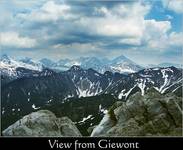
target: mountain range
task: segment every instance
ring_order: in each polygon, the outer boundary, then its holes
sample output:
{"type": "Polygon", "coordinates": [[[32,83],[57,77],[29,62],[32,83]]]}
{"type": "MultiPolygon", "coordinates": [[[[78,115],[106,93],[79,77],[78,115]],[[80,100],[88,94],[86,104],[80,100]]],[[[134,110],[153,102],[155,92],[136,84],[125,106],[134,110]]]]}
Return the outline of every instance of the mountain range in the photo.
{"type": "Polygon", "coordinates": [[[183,68],[183,65],[182,64],[170,63],[169,63],[165,62],[167,63],[161,63],[156,65],[154,64],[149,64],[145,67],[148,68],[161,67],[168,67],[173,66],[177,68],[183,68]]]}
{"type": "Polygon", "coordinates": [[[69,70],[73,65],[76,65],[82,67],[83,69],[87,69],[91,68],[95,70],[100,73],[103,73],[107,71],[123,73],[132,73],[140,70],[144,68],[129,59],[122,55],[112,60],[105,59],[101,59],[94,57],[81,57],[77,59],[62,59],[56,62],[46,58],[44,58],[38,61],[36,61],[30,58],[26,58],[18,60],[12,58],[6,55],[3,55],[0,60],[1,66],[0,64],[1,69],[4,69],[4,72],[11,74],[11,75],[15,75],[15,72],[16,68],[21,67],[32,70],[39,71],[43,69],[44,68],[48,68],[57,71],[57,72],[69,70]]]}
{"type": "MultiPolygon", "coordinates": [[[[154,68],[144,69],[138,72],[126,75],[118,73],[113,73],[108,71],[103,74],[101,74],[96,71],[92,69],[83,69],[78,66],[73,66],[67,71],[62,72],[58,73],[53,71],[54,70],[43,69],[43,71],[36,74],[31,75],[20,78],[14,80],[4,84],[1,88],[2,104],[2,122],[6,124],[3,126],[9,125],[21,117],[29,113],[43,108],[49,106],[61,105],[62,107],[58,107],[60,111],[63,106],[67,106],[62,113],[64,114],[68,111],[70,111],[69,107],[71,107],[72,101],[76,102],[76,106],[80,108],[87,104],[87,106],[83,108],[85,110],[80,117],[73,121],[79,122],[83,119],[80,118],[86,118],[91,114],[91,110],[89,115],[86,109],[89,103],[84,99],[90,97],[103,96],[92,101],[98,105],[92,104],[93,115],[95,118],[99,111],[100,113],[99,109],[103,109],[105,111],[106,107],[100,102],[104,101],[104,95],[109,95],[110,99],[107,106],[109,107],[114,101],[116,99],[125,101],[129,96],[135,94],[133,93],[140,92],[143,96],[148,89],[152,87],[162,94],[169,92],[181,91],[182,85],[182,70],[174,67],[160,68],[154,68]],[[5,120],[9,120],[10,121],[7,125],[5,120]],[[84,98],[79,104],[79,99],[81,99],[84,98]],[[10,120],[6,118],[11,118],[10,120]],[[88,116],[85,116],[86,113],[88,116]]],[[[73,110],[77,108],[73,106],[73,110]]]]}
{"type": "MultiPolygon", "coordinates": [[[[182,69],[171,66],[172,67],[159,67],[143,69],[125,57],[121,56],[108,63],[112,66],[118,66],[119,70],[112,71],[108,68],[103,74],[95,70],[98,66],[97,58],[79,58],[83,60],[79,63],[74,62],[78,65],[71,66],[68,70],[65,71],[51,68],[56,64],[46,59],[42,59],[41,61],[37,62],[29,58],[22,59],[17,61],[5,55],[1,59],[0,63],[1,75],[1,96],[2,118],[2,128],[4,129],[19,119],[23,116],[35,111],[45,108],[54,112],[60,116],[64,115],[68,116],[75,122],[79,129],[86,128],[99,123],[105,112],[114,102],[118,100],[125,101],[132,95],[138,92],[140,92],[143,97],[148,89],[152,88],[162,94],[170,93],[171,92],[180,95],[182,88],[182,69]],[[127,73],[123,71],[126,65],[133,71],[127,73]],[[85,63],[90,61],[90,64],[85,63]]],[[[59,61],[59,66],[67,64],[66,62],[71,62],[67,59],[64,61],[59,61]]],[[[74,63],[72,61],[68,66],[74,63]]],[[[104,62],[108,60],[103,60],[104,62]]]]}

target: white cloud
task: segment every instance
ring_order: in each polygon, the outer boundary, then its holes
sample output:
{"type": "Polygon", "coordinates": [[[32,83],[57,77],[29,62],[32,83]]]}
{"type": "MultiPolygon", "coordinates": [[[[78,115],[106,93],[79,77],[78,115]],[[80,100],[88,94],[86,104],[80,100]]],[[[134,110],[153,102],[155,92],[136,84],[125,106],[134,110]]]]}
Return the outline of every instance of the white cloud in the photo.
{"type": "Polygon", "coordinates": [[[101,44],[99,43],[93,43],[95,44],[89,43],[72,43],[70,44],[66,44],[68,45],[62,44],[57,44],[53,46],[54,49],[69,50],[76,52],[84,53],[93,52],[98,52],[102,50],[97,47],[101,44]]]}
{"type": "Polygon", "coordinates": [[[69,5],[63,4],[57,4],[53,1],[49,1],[47,2],[38,9],[34,10],[33,9],[31,13],[21,13],[17,15],[18,18],[22,18],[26,20],[41,22],[43,22],[56,21],[60,19],[60,18],[69,19],[73,17],[69,12],[70,8],[71,9],[69,5]]]}
{"type": "Polygon", "coordinates": [[[28,0],[24,1],[26,0],[11,0],[10,3],[11,4],[17,8],[28,8],[33,7],[40,4],[46,0],[38,0],[40,1],[35,0],[31,0],[27,1],[28,0]]]}
{"type": "Polygon", "coordinates": [[[142,30],[138,29],[142,27],[140,27],[140,22],[137,23],[136,20],[130,19],[125,19],[125,20],[121,18],[115,17],[94,18],[93,18],[92,17],[90,18],[81,18],[78,23],[78,27],[79,26],[86,31],[87,31],[91,34],[94,34],[106,36],[131,36],[133,37],[142,35],[142,30]],[[134,25],[135,24],[137,25],[134,25]]]}
{"type": "Polygon", "coordinates": [[[18,34],[20,33],[12,32],[3,32],[1,33],[0,34],[0,42],[2,46],[12,47],[23,48],[30,48],[35,46],[36,44],[36,40],[28,37],[23,37],[18,34]]]}
{"type": "Polygon", "coordinates": [[[157,47],[158,48],[159,43],[159,39],[163,39],[167,36],[167,32],[171,29],[171,25],[170,21],[158,21],[153,19],[149,20],[144,20],[145,16],[149,13],[151,6],[147,5],[142,5],[142,4],[138,2],[131,5],[122,4],[109,9],[105,7],[95,8],[95,14],[98,14],[97,13],[101,15],[100,17],[83,17],[75,23],[81,28],[81,29],[86,31],[93,35],[94,34],[111,37],[116,37],[120,39],[116,41],[120,44],[127,44],[139,46],[144,42],[148,44],[153,48],[157,47]]]}
{"type": "Polygon", "coordinates": [[[143,36],[143,40],[149,42],[149,43],[153,43],[159,41],[159,39],[160,39],[165,36],[167,36],[167,32],[169,31],[171,27],[171,23],[168,21],[164,21],[148,20],[144,20],[144,25],[145,27],[143,36]]]}
{"type": "Polygon", "coordinates": [[[107,9],[106,7],[96,8],[95,10],[95,14],[103,15],[100,17],[93,17],[87,18],[89,17],[83,17],[79,20],[77,22],[78,26],[82,26],[82,29],[84,29],[92,34],[95,34],[107,36],[118,36],[133,37],[137,37],[142,36],[143,26],[142,22],[144,17],[148,12],[150,10],[150,6],[148,5],[144,6],[139,3],[136,3],[132,5],[123,4],[116,6],[111,9],[107,9]]]}
{"type": "Polygon", "coordinates": [[[174,32],[168,33],[169,30],[170,32],[171,26],[171,25],[169,21],[158,21],[158,22],[154,20],[146,20],[145,23],[145,27],[146,25],[145,31],[143,35],[143,41],[146,41],[148,48],[156,50],[165,51],[171,47],[179,47],[183,46],[183,34],[182,32],[178,33],[174,32]]]}
{"type": "Polygon", "coordinates": [[[174,32],[172,32],[169,36],[169,40],[168,40],[170,45],[175,46],[182,46],[183,48],[183,32],[178,33],[174,32]]]}
{"type": "Polygon", "coordinates": [[[183,13],[183,0],[162,0],[163,5],[164,7],[177,13],[183,13]]]}
{"type": "MultiPolygon", "coordinates": [[[[67,4],[59,4],[52,1],[48,1],[39,8],[40,9],[33,10],[29,13],[24,13],[16,15],[27,20],[34,21],[44,22],[55,21],[62,19],[63,23],[67,19],[69,27],[62,26],[62,22],[58,22],[58,33],[52,34],[46,34],[41,39],[49,41],[50,39],[63,38],[68,31],[70,32],[69,34],[74,31],[92,35],[105,36],[112,39],[114,37],[116,43],[121,44],[127,44],[135,46],[139,46],[145,43],[148,49],[165,49],[169,46],[174,45],[178,45],[181,43],[178,39],[179,35],[167,32],[171,30],[171,22],[162,20],[162,21],[151,19],[145,19],[145,16],[150,12],[151,8],[150,3],[146,4],[142,4],[141,2],[128,3],[124,4],[116,5],[113,7],[108,8],[104,6],[100,7],[96,7],[95,10],[91,16],[85,15],[87,16],[81,15],[78,19],[79,14],[74,14],[72,10],[73,7],[67,4]],[[68,20],[72,18],[78,18],[74,20],[68,20]]],[[[75,43],[68,45],[57,45],[53,48],[68,49],[79,49],[76,51],[83,53],[89,51],[96,51],[98,47],[97,48],[97,43],[93,44],[86,44],[75,43]]],[[[171,16],[167,16],[167,20],[172,19],[171,16]]],[[[44,31],[47,32],[47,30],[44,31]]]]}
{"type": "MultiPolygon", "coordinates": [[[[171,35],[165,35],[155,39],[151,40],[149,40],[148,46],[151,48],[161,50],[166,50],[171,48],[172,47],[182,47],[183,45],[183,35],[182,31],[181,33],[177,33],[173,32],[171,33],[169,34],[171,35]]],[[[176,50],[178,50],[177,48],[176,50]]]]}
{"type": "Polygon", "coordinates": [[[136,45],[137,45],[137,46],[141,44],[141,39],[139,38],[123,38],[125,39],[121,39],[120,38],[119,43],[123,44],[136,45]]]}

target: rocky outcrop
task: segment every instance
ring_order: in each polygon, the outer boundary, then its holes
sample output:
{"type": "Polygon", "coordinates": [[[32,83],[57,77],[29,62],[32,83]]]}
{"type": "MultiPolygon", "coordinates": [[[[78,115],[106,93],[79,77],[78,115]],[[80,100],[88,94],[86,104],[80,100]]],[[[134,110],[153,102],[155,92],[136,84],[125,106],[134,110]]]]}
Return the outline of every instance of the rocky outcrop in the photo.
{"type": "Polygon", "coordinates": [[[67,117],[58,118],[51,112],[47,110],[39,110],[41,111],[34,112],[30,114],[25,116],[21,119],[16,122],[12,125],[10,126],[2,132],[3,136],[60,136],[58,137],[67,136],[81,136],[81,134],[77,128],[71,120],[67,117]]]}
{"type": "Polygon", "coordinates": [[[150,89],[147,94],[143,96],[139,93],[133,95],[125,102],[118,102],[113,105],[108,113],[104,117],[98,126],[92,132],[91,136],[182,136],[182,102],[181,97],[177,97],[175,94],[171,93],[164,95],[161,94],[154,89],[150,89]]]}

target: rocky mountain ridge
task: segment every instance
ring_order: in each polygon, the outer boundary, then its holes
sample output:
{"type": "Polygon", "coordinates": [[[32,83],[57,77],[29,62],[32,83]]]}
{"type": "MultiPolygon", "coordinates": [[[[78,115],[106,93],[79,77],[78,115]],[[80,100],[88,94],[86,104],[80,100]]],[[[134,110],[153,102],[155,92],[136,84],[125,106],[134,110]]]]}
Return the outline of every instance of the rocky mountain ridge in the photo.
{"type": "Polygon", "coordinates": [[[146,95],[142,96],[139,92],[133,95],[125,102],[118,101],[109,109],[108,113],[104,116],[99,125],[94,128],[90,136],[182,136],[183,131],[182,126],[182,117],[183,113],[182,108],[182,98],[170,93],[168,94],[162,95],[154,89],[150,89],[146,95]]]}

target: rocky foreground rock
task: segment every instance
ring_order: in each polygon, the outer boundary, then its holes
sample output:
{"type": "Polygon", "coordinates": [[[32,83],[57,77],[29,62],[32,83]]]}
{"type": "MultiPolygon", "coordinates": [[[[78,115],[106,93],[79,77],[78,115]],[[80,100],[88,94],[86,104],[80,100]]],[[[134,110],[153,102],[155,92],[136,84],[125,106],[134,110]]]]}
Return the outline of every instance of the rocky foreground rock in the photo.
{"type": "Polygon", "coordinates": [[[182,136],[182,98],[175,95],[175,94],[171,93],[164,95],[162,95],[155,90],[151,88],[147,93],[147,94],[143,96],[139,93],[133,95],[125,102],[116,102],[104,117],[98,126],[94,128],[93,132],[92,132],[91,136],[182,136]]]}
{"type": "Polygon", "coordinates": [[[25,116],[21,119],[16,122],[12,125],[10,126],[2,132],[3,136],[60,136],[58,137],[67,136],[81,136],[81,134],[73,122],[67,117],[58,118],[51,112],[47,110],[39,110],[41,111],[34,112],[30,114],[25,116]]]}

